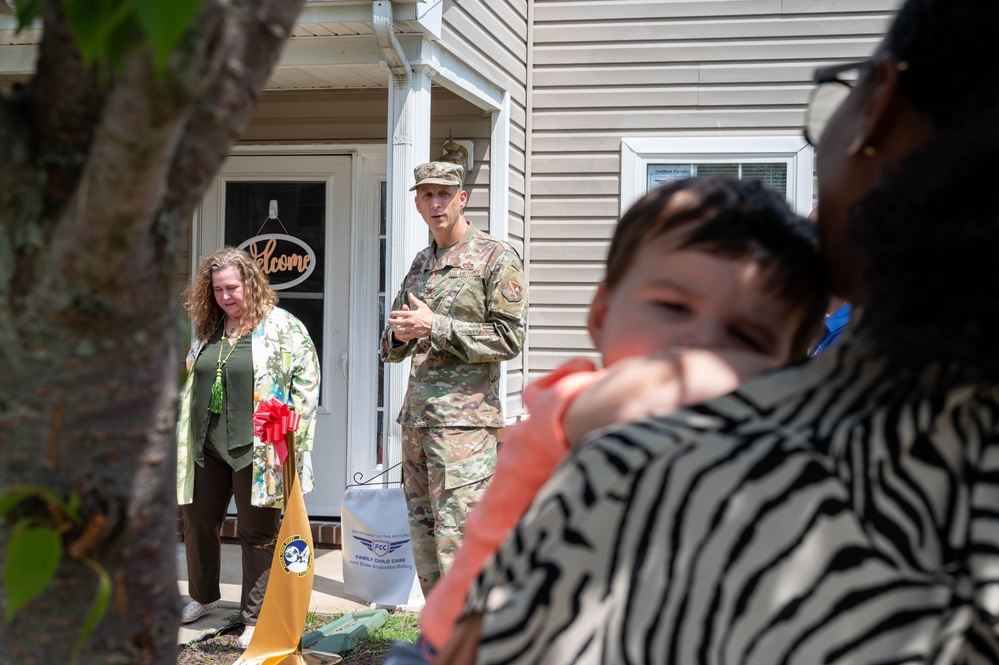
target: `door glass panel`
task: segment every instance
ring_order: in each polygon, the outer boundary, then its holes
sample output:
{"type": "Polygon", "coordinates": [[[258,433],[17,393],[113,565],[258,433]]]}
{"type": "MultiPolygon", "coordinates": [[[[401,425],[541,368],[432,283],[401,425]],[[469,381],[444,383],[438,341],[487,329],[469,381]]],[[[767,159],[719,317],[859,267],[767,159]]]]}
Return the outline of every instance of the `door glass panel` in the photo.
{"type": "MultiPolygon", "coordinates": [[[[263,269],[280,299],[280,306],[304,322],[316,346],[319,359],[323,360],[323,311],[326,255],[326,184],[322,182],[264,182],[228,181],[225,186],[224,243],[238,247],[252,240],[245,248],[263,269]]],[[[320,404],[325,403],[321,394],[320,404]]]]}
{"type": "MultiPolygon", "coordinates": [[[[386,307],[391,305],[387,303],[386,280],[387,266],[386,262],[387,246],[387,182],[381,181],[380,186],[379,267],[378,319],[378,331],[382,330],[386,321],[386,307]]],[[[379,358],[377,367],[378,379],[378,388],[376,414],[377,430],[375,456],[376,464],[385,464],[387,460],[387,454],[385,439],[388,424],[386,420],[387,416],[385,409],[385,367],[383,361],[379,358]]]]}

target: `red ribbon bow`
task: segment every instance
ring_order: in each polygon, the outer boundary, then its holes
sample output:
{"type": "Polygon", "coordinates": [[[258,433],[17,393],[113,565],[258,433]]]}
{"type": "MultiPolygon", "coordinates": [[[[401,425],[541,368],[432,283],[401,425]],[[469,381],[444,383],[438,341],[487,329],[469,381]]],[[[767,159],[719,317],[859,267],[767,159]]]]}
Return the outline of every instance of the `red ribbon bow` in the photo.
{"type": "Polygon", "coordinates": [[[291,410],[288,405],[275,398],[270,399],[260,403],[252,419],[254,424],[253,434],[258,437],[264,442],[273,445],[280,464],[283,464],[288,455],[286,436],[287,432],[297,430],[300,420],[300,415],[291,410]]]}

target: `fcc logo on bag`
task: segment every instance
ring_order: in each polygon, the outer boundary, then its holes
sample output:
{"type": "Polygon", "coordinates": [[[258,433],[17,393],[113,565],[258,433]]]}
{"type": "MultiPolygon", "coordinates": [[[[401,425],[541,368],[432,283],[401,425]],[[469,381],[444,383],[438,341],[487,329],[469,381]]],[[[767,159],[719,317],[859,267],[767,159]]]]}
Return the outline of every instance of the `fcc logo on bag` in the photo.
{"type": "Polygon", "coordinates": [[[410,541],[409,538],[392,542],[365,538],[355,535],[353,537],[364,546],[365,549],[369,549],[372,553],[379,557],[383,557],[397,550],[410,541]]]}

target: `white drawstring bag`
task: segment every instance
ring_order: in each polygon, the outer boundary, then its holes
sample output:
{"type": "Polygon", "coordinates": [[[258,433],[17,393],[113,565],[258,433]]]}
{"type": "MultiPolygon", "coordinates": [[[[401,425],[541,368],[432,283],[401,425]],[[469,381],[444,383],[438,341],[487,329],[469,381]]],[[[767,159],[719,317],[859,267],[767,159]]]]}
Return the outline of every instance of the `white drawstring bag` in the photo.
{"type": "Polygon", "coordinates": [[[358,486],[348,488],[343,495],[341,517],[344,585],[347,593],[377,604],[416,610],[424,606],[424,598],[416,573],[408,521],[408,514],[402,488],[371,488],[358,486]]]}

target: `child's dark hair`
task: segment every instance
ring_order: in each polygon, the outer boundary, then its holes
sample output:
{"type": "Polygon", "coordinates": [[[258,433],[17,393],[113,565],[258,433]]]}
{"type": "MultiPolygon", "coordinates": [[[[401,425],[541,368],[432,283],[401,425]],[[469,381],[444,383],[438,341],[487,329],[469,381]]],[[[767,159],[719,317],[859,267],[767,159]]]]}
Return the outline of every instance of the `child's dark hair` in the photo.
{"type": "Polygon", "coordinates": [[[758,181],[727,178],[692,178],[666,183],[649,192],[626,212],[616,227],[608,255],[605,282],[608,289],[613,290],[633,264],[635,256],[642,245],[663,235],[678,232],[677,249],[696,249],[727,258],[750,258],[764,268],[767,288],[777,297],[793,305],[793,309],[804,314],[802,323],[795,335],[792,351],[795,357],[805,356],[823,321],[828,299],[823,267],[818,251],[814,224],[794,214],[781,196],[765,187],[758,181]]]}

